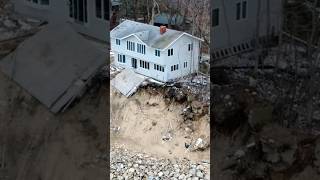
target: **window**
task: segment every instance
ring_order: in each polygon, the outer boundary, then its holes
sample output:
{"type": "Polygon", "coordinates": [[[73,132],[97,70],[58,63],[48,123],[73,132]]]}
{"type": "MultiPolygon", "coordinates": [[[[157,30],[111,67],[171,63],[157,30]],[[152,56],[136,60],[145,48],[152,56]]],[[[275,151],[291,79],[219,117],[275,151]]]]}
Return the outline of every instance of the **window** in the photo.
{"type": "Polygon", "coordinates": [[[127,41],[127,49],[133,51],[135,51],[135,43],[130,41],[127,41]]]}
{"type": "Polygon", "coordinates": [[[241,9],[241,3],[237,3],[236,8],[237,6],[237,8],[236,12],[237,10],[236,15],[236,19],[239,20],[240,19],[241,9]]]}
{"type": "Polygon", "coordinates": [[[109,20],[109,0],[104,0],[104,18],[105,20],[109,20]]]}
{"type": "Polygon", "coordinates": [[[125,55],[122,55],[118,54],[118,62],[123,63],[127,62],[125,61],[126,59],[125,60],[125,55]]]}
{"type": "Polygon", "coordinates": [[[160,57],[160,50],[155,50],[155,56],[156,56],[160,57]]]}
{"type": "Polygon", "coordinates": [[[120,45],[120,39],[116,39],[116,44],[119,45],[120,45]]]}
{"type": "Polygon", "coordinates": [[[69,16],[78,22],[84,23],[83,22],[87,23],[88,22],[87,17],[87,0],[69,0],[69,16]]]}
{"type": "Polygon", "coordinates": [[[188,51],[191,51],[193,48],[193,44],[188,44],[188,51]]]}
{"type": "Polygon", "coordinates": [[[184,68],[187,68],[187,62],[184,62],[184,68]]]}
{"type": "Polygon", "coordinates": [[[247,12],[247,3],[248,2],[244,1],[242,3],[242,18],[246,18],[247,12]]]}
{"type": "Polygon", "coordinates": [[[102,1],[100,0],[95,0],[96,13],[96,17],[99,18],[103,17],[102,16],[102,1]]]}
{"type": "Polygon", "coordinates": [[[169,49],[168,50],[168,56],[172,56],[173,54],[173,48],[169,49]]]}
{"type": "Polygon", "coordinates": [[[218,26],[219,24],[219,9],[217,8],[218,9],[213,9],[212,14],[212,26],[215,27],[213,26],[218,26]]]}
{"type": "Polygon", "coordinates": [[[95,0],[95,4],[96,16],[97,18],[102,19],[102,14],[103,16],[103,17],[105,20],[109,20],[109,1],[105,0],[95,0]],[[103,10],[102,8],[103,6],[103,10]]]}
{"type": "Polygon", "coordinates": [[[164,72],[164,67],[159,65],[154,64],[154,69],[158,71],[164,72]]]}
{"type": "Polygon", "coordinates": [[[140,60],[140,67],[141,67],[145,69],[150,69],[150,63],[145,61],[140,60]]]}
{"type": "Polygon", "coordinates": [[[145,54],[145,45],[139,44],[137,44],[137,52],[142,53],[140,54],[145,54]]]}
{"type": "Polygon", "coordinates": [[[177,69],[179,68],[178,64],[176,65],[171,66],[171,71],[179,70],[177,69]]]}
{"type": "Polygon", "coordinates": [[[236,5],[236,19],[239,20],[242,18],[243,19],[245,19],[247,16],[247,1],[241,1],[243,2],[238,2],[236,5]]]}

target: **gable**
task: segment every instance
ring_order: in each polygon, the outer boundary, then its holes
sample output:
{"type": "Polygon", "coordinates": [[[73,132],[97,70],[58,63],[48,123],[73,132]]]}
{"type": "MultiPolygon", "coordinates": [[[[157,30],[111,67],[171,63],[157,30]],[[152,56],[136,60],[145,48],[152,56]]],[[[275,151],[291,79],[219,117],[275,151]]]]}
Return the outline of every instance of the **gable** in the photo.
{"type": "Polygon", "coordinates": [[[184,35],[200,40],[202,40],[201,39],[184,32],[178,31],[171,29],[167,29],[167,30],[164,34],[160,34],[160,30],[159,27],[147,24],[137,22],[128,20],[126,20],[120,24],[111,31],[110,34],[111,38],[125,39],[129,37],[134,36],[137,38],[139,42],[143,43],[147,46],[153,48],[164,50],[166,49],[177,40],[184,35]]]}

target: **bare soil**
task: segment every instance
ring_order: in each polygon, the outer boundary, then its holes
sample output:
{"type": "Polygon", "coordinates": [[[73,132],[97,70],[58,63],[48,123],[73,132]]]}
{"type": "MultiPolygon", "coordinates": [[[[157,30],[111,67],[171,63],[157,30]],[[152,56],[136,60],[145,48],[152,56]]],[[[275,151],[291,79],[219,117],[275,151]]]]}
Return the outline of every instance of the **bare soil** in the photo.
{"type": "Polygon", "coordinates": [[[108,93],[104,87],[100,88],[98,92],[86,95],[81,100],[65,113],[54,115],[34,98],[0,72],[0,149],[2,156],[0,156],[0,179],[7,180],[16,179],[37,180],[49,180],[92,179],[99,180],[106,179],[106,161],[99,158],[102,154],[106,153],[106,124],[108,119],[106,114],[108,93]]]}
{"type": "Polygon", "coordinates": [[[210,156],[210,150],[192,152],[188,151],[185,146],[185,142],[191,139],[202,137],[209,137],[210,131],[208,120],[209,116],[205,116],[194,122],[194,133],[186,133],[182,127],[183,119],[181,114],[184,107],[182,104],[178,104],[174,102],[166,103],[162,94],[153,94],[143,89],[141,89],[131,97],[127,98],[119,93],[111,87],[110,95],[111,111],[111,144],[121,145],[130,150],[141,152],[163,158],[186,158],[194,161],[209,160],[210,156]],[[169,140],[165,141],[161,140],[164,135],[168,135],[168,133],[173,137],[169,140]]]}

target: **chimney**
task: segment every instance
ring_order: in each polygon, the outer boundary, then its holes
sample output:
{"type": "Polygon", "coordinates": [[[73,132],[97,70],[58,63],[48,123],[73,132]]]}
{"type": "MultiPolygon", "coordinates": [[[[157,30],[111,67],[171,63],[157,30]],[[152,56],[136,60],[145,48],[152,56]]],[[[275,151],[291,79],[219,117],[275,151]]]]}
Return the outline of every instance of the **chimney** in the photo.
{"type": "Polygon", "coordinates": [[[160,26],[160,33],[161,35],[165,33],[166,31],[166,26],[160,26]]]}

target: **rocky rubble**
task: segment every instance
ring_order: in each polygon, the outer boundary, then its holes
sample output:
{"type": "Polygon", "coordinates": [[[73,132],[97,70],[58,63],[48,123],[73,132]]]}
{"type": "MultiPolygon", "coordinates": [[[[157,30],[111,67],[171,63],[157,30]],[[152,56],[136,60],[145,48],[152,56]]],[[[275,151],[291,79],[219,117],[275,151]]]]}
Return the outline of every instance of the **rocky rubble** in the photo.
{"type": "MultiPolygon", "coordinates": [[[[217,165],[215,169],[218,179],[231,179],[235,178],[242,179],[271,179],[269,180],[288,179],[320,179],[319,162],[320,157],[319,154],[319,131],[320,127],[317,121],[319,114],[318,110],[320,98],[318,93],[313,97],[314,107],[313,121],[306,123],[307,93],[306,84],[307,76],[302,75],[294,76],[287,73],[274,73],[265,71],[254,74],[248,71],[230,70],[220,72],[228,76],[222,81],[215,82],[213,86],[213,100],[214,104],[213,115],[215,126],[215,142],[218,142],[215,148],[217,165]],[[223,149],[223,146],[228,148],[223,149]]],[[[320,82],[316,80],[315,85],[320,82]]]]}
{"type": "Polygon", "coordinates": [[[185,159],[180,160],[176,159],[175,160],[165,159],[154,157],[146,154],[133,152],[126,149],[122,147],[118,147],[112,146],[110,154],[110,179],[127,180],[127,179],[138,180],[142,179],[153,180],[167,179],[186,180],[210,180],[210,174],[209,170],[210,166],[209,162],[205,161],[197,163],[195,163],[185,159]]]}

